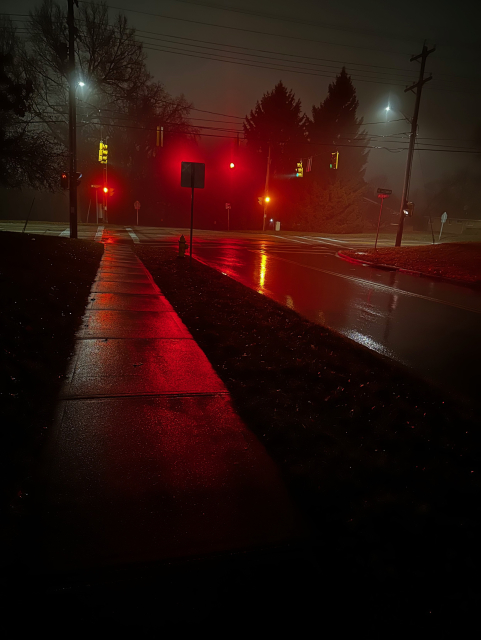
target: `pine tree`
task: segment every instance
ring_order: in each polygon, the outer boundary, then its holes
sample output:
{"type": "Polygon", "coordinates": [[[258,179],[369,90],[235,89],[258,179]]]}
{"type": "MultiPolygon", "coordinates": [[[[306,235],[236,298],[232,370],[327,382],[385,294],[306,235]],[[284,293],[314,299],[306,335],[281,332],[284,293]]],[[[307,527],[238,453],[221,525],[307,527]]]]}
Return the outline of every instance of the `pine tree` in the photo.
{"type": "Polygon", "coordinates": [[[318,107],[312,106],[312,120],[309,124],[309,135],[311,143],[317,144],[313,153],[313,174],[318,180],[331,182],[340,179],[345,183],[352,182],[356,187],[363,182],[368,153],[368,149],[362,147],[367,144],[367,134],[362,130],[362,118],[357,118],[356,113],[359,103],[356,96],[356,91],[344,66],[335,81],[329,85],[327,98],[318,107]],[[329,170],[330,154],[334,151],[339,151],[339,159],[338,170],[329,170]]]}
{"type": "Polygon", "coordinates": [[[273,91],[265,93],[254,109],[245,119],[243,126],[248,148],[255,152],[259,152],[263,157],[267,157],[269,145],[270,146],[272,162],[271,167],[274,174],[287,172],[294,173],[296,158],[302,156],[304,145],[307,140],[307,130],[308,118],[301,111],[301,100],[296,101],[294,93],[286,88],[281,80],[275,87],[273,91]]]}

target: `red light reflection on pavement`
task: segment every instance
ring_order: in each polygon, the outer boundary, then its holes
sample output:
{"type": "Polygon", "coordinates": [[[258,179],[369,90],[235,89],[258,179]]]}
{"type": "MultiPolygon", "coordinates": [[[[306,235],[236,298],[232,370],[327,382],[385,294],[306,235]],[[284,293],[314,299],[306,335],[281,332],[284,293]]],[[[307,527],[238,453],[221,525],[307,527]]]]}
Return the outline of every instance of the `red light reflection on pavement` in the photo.
{"type": "Polygon", "coordinates": [[[48,568],[70,569],[207,554],[279,543],[304,534],[304,529],[277,470],[262,444],[249,432],[232,408],[228,392],[205,356],[176,314],[166,309],[166,301],[153,283],[108,280],[107,266],[119,267],[122,263],[139,264],[128,247],[107,245],[97,281],[94,285],[62,396],[62,409],[54,433],[44,450],[40,472],[42,511],[45,515],[41,549],[37,555],[48,568]]]}

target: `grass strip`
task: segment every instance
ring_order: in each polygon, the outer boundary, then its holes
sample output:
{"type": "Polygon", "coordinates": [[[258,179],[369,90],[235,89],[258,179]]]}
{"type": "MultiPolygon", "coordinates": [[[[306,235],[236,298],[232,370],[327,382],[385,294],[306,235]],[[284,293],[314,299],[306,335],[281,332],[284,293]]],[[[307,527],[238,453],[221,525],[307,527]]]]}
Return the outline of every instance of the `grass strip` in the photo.
{"type": "Polygon", "coordinates": [[[51,422],[68,361],[73,352],[75,333],[80,324],[103,251],[103,245],[82,240],[17,233],[0,232],[0,272],[2,304],[0,308],[0,346],[3,363],[1,377],[0,413],[2,417],[1,476],[2,498],[2,512],[14,501],[15,509],[21,509],[22,497],[27,491],[31,463],[51,422]]]}
{"type": "Polygon", "coordinates": [[[389,266],[413,271],[430,276],[439,276],[465,282],[472,285],[481,286],[481,242],[458,242],[435,245],[396,247],[372,249],[343,249],[342,254],[352,258],[370,263],[389,266]]]}
{"type": "Polygon", "coordinates": [[[351,588],[357,599],[366,598],[385,608],[443,609],[447,602],[451,612],[473,604],[480,595],[473,587],[472,568],[480,566],[479,538],[481,521],[479,508],[480,474],[480,438],[478,409],[445,396],[388,360],[319,325],[312,324],[294,312],[196,261],[179,260],[171,250],[139,244],[134,248],[227,387],[239,414],[277,463],[292,496],[312,526],[314,550],[309,560],[322,568],[324,579],[341,580],[344,590],[351,588]]]}

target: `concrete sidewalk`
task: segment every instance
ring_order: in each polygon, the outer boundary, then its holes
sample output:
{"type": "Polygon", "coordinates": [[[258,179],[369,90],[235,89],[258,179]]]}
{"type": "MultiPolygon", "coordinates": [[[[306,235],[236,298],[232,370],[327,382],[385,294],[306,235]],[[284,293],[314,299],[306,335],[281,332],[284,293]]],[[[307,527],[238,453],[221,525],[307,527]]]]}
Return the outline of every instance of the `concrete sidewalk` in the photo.
{"type": "Polygon", "coordinates": [[[43,454],[40,475],[40,508],[43,520],[39,554],[43,570],[67,570],[202,555],[222,551],[266,546],[291,540],[303,532],[298,518],[271,458],[233,410],[227,390],[194,340],[129,245],[107,243],[76,343],[76,348],[62,393],[56,425],[43,454]]]}

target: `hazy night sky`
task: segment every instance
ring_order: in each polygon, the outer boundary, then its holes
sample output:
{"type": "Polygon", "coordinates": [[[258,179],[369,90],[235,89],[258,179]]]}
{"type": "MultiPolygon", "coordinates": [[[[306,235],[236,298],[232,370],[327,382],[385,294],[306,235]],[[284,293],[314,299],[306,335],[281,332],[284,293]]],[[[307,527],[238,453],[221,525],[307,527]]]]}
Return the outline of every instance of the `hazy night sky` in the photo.
{"type": "MultiPolygon", "coordinates": [[[[403,89],[417,79],[419,64],[409,61],[411,55],[420,53],[425,39],[429,45],[436,44],[436,51],[429,56],[426,68],[435,78],[424,86],[419,123],[419,147],[427,143],[460,147],[473,146],[474,129],[481,124],[481,43],[479,33],[481,10],[479,3],[439,1],[435,3],[410,0],[400,3],[370,0],[346,0],[342,2],[269,2],[265,0],[195,1],[111,0],[112,14],[122,10],[145,44],[150,72],[174,95],[183,93],[196,108],[244,117],[261,97],[280,80],[300,98],[305,112],[310,116],[312,106],[325,98],[328,86],[343,64],[352,77],[360,103],[358,113],[368,123],[386,120],[385,106],[389,102],[394,110],[389,117],[395,119],[413,115],[414,94],[403,89]],[[214,54],[232,57],[231,64],[192,56],[210,56],[214,54]],[[226,45],[250,48],[219,52],[193,45],[227,49],[226,45]],[[154,51],[153,49],[179,48],[190,56],[171,51],[154,51]],[[298,73],[279,68],[283,65],[297,66],[298,73]],[[289,59],[279,54],[290,54],[306,58],[289,59]],[[275,69],[257,68],[248,64],[279,67],[275,69]],[[265,55],[269,58],[252,57],[245,54],[265,55]]],[[[456,153],[422,151],[415,154],[412,188],[442,177],[444,172],[474,163],[481,165],[479,156],[456,153]]],[[[401,191],[406,154],[377,149],[371,151],[366,178],[384,174],[387,178],[382,185],[401,191]]],[[[365,126],[370,134],[385,135],[409,131],[409,124],[403,121],[365,126]]],[[[33,0],[2,0],[2,12],[22,14],[40,3],[33,0]]],[[[192,117],[226,119],[194,111],[192,117]]],[[[374,138],[373,144],[384,145],[383,138],[374,138]]]]}

